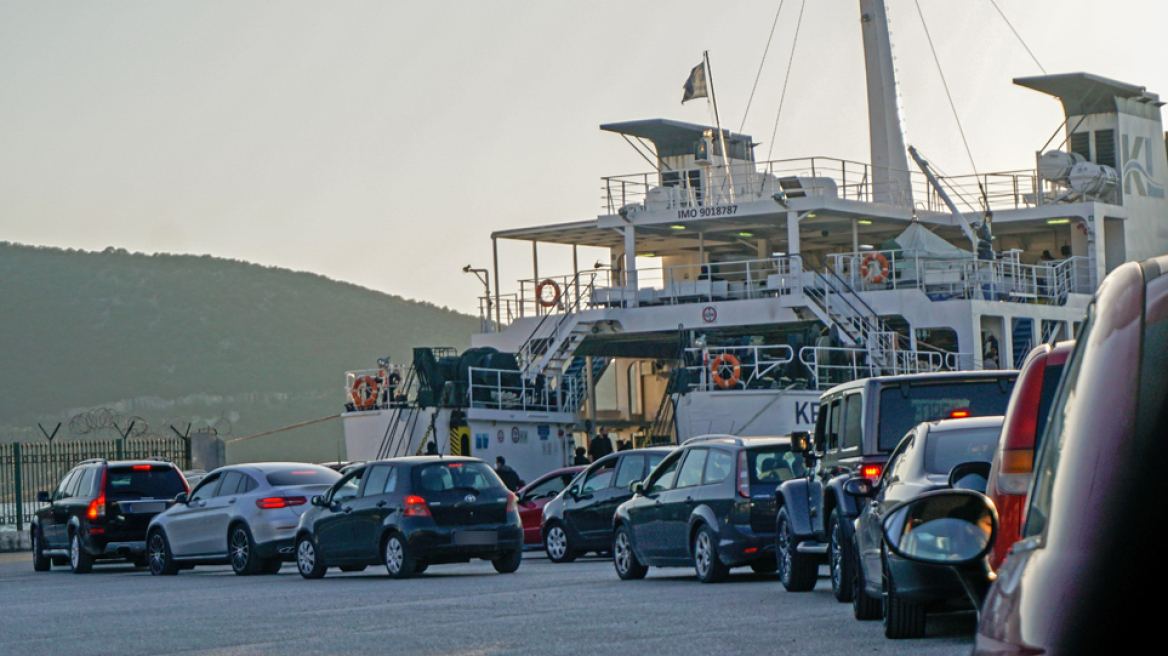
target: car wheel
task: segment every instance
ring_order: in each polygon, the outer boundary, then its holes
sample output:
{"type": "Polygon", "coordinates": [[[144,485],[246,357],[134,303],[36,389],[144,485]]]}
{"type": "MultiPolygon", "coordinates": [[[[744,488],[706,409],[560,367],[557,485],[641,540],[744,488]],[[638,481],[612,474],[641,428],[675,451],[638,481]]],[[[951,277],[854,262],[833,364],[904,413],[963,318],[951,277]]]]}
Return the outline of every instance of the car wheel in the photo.
{"type": "Polygon", "coordinates": [[[395,533],[389,536],[385,543],[384,554],[384,561],[388,572],[391,577],[400,579],[409,578],[416,574],[416,559],[406,539],[401,534],[395,533]]]}
{"type": "Polygon", "coordinates": [[[338,568],[343,572],[360,572],[364,571],[368,567],[365,565],[345,565],[338,568]]]}
{"type": "Polygon", "coordinates": [[[429,564],[424,562],[415,562],[415,574],[420,574],[426,571],[429,564]]]}
{"type": "MultiPolygon", "coordinates": [[[[853,564],[854,575],[853,580],[853,593],[852,602],[854,618],[861,621],[880,619],[882,615],[882,598],[869,595],[866,589],[866,580],[863,565],[858,558],[853,564]]],[[[858,555],[858,549],[854,550],[858,555]]]]}
{"type": "Polygon", "coordinates": [[[31,530],[31,544],[33,555],[33,561],[34,571],[41,572],[50,570],[52,563],[50,557],[44,554],[43,542],[39,528],[31,530]]]}
{"type": "Polygon", "coordinates": [[[296,545],[297,569],[304,579],[319,579],[325,575],[327,567],[321,554],[317,552],[315,544],[309,536],[305,535],[300,537],[296,545]]]}
{"type": "Polygon", "coordinates": [[[903,639],[922,638],[925,633],[925,609],[923,604],[906,602],[896,595],[894,583],[886,563],[885,562],[883,577],[883,627],[885,637],[891,639],[903,639]]]}
{"type": "Polygon", "coordinates": [[[265,575],[278,574],[282,568],[283,562],[279,556],[262,560],[260,566],[260,573],[265,575]]]}
{"type": "Polygon", "coordinates": [[[172,555],[167,539],[161,530],[157,530],[149,536],[147,547],[147,555],[148,565],[152,576],[172,576],[178,574],[179,568],[172,555]]]}
{"type": "Polygon", "coordinates": [[[802,554],[797,551],[798,541],[794,534],[786,507],[781,507],[778,513],[776,531],[776,546],[777,570],[782,584],[787,591],[800,592],[812,590],[816,583],[818,575],[818,566],[810,554],[802,554]]]}
{"type": "Polygon", "coordinates": [[[566,531],[561,524],[556,523],[549,526],[544,538],[544,544],[546,552],[550,560],[555,563],[566,563],[574,561],[578,555],[576,551],[571,548],[566,531]]]}
{"type": "Polygon", "coordinates": [[[93,560],[92,556],[86,552],[82,545],[79,533],[74,530],[70,536],[70,566],[73,572],[77,574],[81,574],[88,573],[92,570],[93,560]]]}
{"type": "Polygon", "coordinates": [[[522,561],[522,549],[516,549],[516,550],[505,552],[498,558],[491,560],[496,571],[500,573],[512,573],[517,571],[522,561]]]}
{"type": "Polygon", "coordinates": [[[752,571],[759,574],[772,574],[777,571],[778,565],[777,560],[773,555],[768,557],[755,561],[750,564],[752,571]]]}
{"type": "Polygon", "coordinates": [[[143,554],[135,556],[131,559],[129,561],[134,567],[140,569],[148,567],[149,561],[147,556],[144,552],[143,554]]]}
{"type": "Polygon", "coordinates": [[[648,567],[639,561],[631,545],[631,540],[627,527],[621,525],[616,531],[614,542],[614,550],[613,562],[619,577],[623,580],[637,580],[642,579],[647,575],[648,567]]]}
{"type": "Polygon", "coordinates": [[[717,546],[718,540],[716,534],[708,526],[702,525],[693,539],[692,549],[694,564],[698,579],[704,583],[716,583],[725,581],[728,577],[729,569],[721,560],[717,552],[717,546]]]}
{"type": "Polygon", "coordinates": [[[828,556],[833,593],[838,602],[845,603],[851,601],[853,593],[853,574],[852,570],[853,558],[846,538],[838,509],[833,509],[829,517],[828,524],[829,545],[828,556]]]}
{"type": "Polygon", "coordinates": [[[238,524],[231,530],[229,538],[229,552],[230,560],[233,571],[236,575],[245,576],[255,575],[260,572],[261,560],[256,552],[254,541],[248,528],[245,524],[238,524]]]}

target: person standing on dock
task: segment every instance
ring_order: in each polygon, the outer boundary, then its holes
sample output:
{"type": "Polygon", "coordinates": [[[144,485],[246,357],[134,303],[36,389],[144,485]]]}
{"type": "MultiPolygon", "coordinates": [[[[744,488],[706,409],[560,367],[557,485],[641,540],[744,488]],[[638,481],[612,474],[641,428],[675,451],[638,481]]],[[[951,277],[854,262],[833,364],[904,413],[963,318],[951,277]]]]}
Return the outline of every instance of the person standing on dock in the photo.
{"type": "Polygon", "coordinates": [[[607,432],[602,431],[597,436],[593,438],[589,447],[589,455],[594,462],[613,452],[613,446],[607,432]]]}

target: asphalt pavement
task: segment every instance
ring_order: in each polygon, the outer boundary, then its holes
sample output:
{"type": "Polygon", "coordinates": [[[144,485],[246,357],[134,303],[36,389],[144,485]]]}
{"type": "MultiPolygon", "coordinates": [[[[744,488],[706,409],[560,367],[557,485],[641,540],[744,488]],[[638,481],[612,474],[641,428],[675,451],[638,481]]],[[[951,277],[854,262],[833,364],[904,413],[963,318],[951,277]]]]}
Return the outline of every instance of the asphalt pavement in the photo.
{"type": "Polygon", "coordinates": [[[399,654],[481,656],[499,654],[578,655],[585,654],[685,655],[864,654],[968,655],[977,619],[971,611],[929,616],[926,639],[890,642],[883,637],[879,621],[859,623],[852,618],[850,605],[835,602],[825,577],[811,593],[786,593],[775,577],[754,575],[749,569],[734,570],[728,583],[706,585],[697,582],[692,569],[653,569],[644,581],[620,582],[609,560],[583,559],[571,564],[553,565],[540,553],[529,553],[517,574],[500,575],[486,562],[432,567],[414,580],[391,580],[382,566],[344,575],[332,569],[324,580],[304,581],[288,563],[277,576],[236,577],[228,567],[202,567],[163,579],[127,565],[99,565],[87,576],[56,567],[49,573],[33,573],[29,554],[0,554],[0,655],[115,654],[120,656],[171,654],[221,654],[240,656],[267,654],[399,654]]]}

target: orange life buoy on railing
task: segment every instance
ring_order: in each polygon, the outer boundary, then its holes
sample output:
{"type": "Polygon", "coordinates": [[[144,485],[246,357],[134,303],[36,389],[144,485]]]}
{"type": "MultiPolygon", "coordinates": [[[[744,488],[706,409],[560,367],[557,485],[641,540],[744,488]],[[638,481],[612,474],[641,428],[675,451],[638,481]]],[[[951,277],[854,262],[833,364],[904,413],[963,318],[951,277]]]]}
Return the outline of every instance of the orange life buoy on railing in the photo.
{"type": "Polygon", "coordinates": [[[561,290],[557,283],[549,278],[539,282],[536,288],[536,295],[538,304],[542,307],[547,308],[553,307],[560,300],[561,290]],[[549,300],[544,299],[543,290],[550,285],[554,292],[554,296],[549,300]]]}
{"type": "Polygon", "coordinates": [[[378,396],[378,384],[376,379],[372,376],[367,375],[358,377],[354,380],[350,394],[355,407],[359,409],[372,409],[376,404],[378,396]]]}
{"type": "Polygon", "coordinates": [[[738,384],[741,377],[741,372],[740,361],[733,355],[728,353],[717,356],[711,363],[710,368],[713,380],[717,386],[723,389],[728,389],[738,384]],[[730,367],[730,374],[729,378],[723,377],[721,370],[725,366],[730,367]]]}
{"type": "Polygon", "coordinates": [[[865,281],[871,283],[881,283],[888,277],[889,269],[887,260],[881,253],[868,253],[865,257],[862,264],[862,276],[865,281]],[[875,268],[871,265],[874,263],[877,265],[875,268]]]}

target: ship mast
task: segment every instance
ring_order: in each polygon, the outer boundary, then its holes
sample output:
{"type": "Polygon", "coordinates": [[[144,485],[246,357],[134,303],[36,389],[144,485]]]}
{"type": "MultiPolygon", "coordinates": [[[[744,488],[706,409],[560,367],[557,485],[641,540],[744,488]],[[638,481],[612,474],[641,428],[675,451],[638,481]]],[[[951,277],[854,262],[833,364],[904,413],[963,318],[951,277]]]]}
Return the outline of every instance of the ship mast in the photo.
{"type": "Polygon", "coordinates": [[[913,207],[907,160],[896,97],[896,88],[885,4],[883,0],[860,0],[861,18],[864,48],[869,117],[870,135],[872,197],[874,202],[908,208],[913,207]]]}

